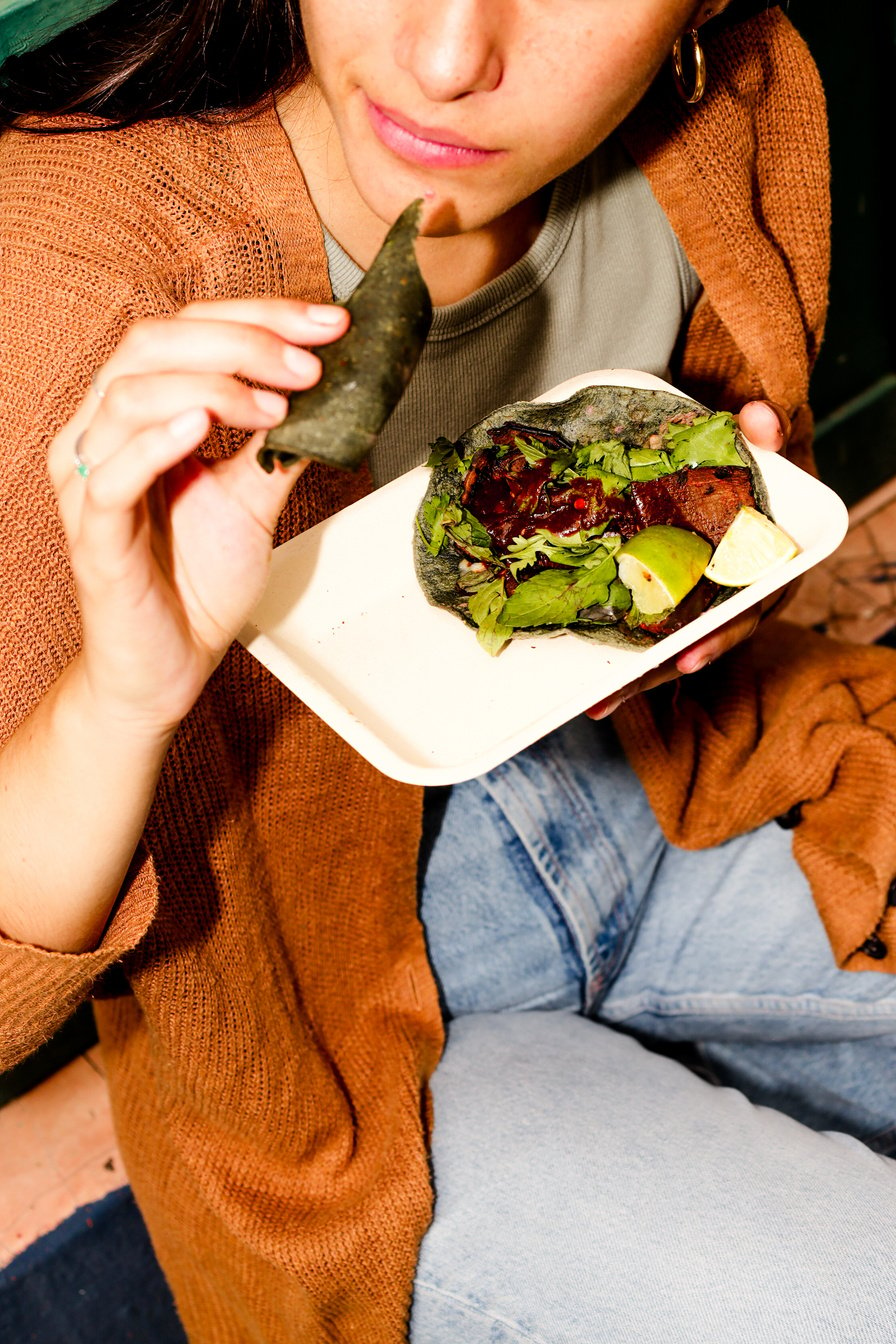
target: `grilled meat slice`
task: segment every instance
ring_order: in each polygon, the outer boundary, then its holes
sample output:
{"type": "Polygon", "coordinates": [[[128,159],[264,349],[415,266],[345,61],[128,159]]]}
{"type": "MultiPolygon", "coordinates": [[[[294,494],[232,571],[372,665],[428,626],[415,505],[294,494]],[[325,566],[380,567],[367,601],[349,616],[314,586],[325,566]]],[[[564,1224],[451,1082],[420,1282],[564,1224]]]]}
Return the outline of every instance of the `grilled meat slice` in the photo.
{"type": "Polygon", "coordinates": [[[686,528],[703,536],[715,547],[743,505],[756,506],[750,473],[746,467],[701,467],[686,469],[648,481],[632,483],[630,495],[639,520],[638,527],[660,524],[686,528]]]}
{"type": "Polygon", "coordinates": [[[641,525],[630,501],[619,495],[606,492],[600,480],[577,478],[558,487],[549,486],[541,492],[532,521],[532,528],[544,528],[557,535],[566,536],[583,529],[595,528],[607,522],[609,532],[630,536],[641,525]]]}
{"type": "MultiPolygon", "coordinates": [[[[535,512],[540,494],[551,473],[551,462],[546,459],[532,466],[518,449],[498,457],[492,450],[484,449],[476,454],[465,479],[461,503],[473,513],[499,547],[506,547],[516,535],[528,535],[523,529],[535,512]]],[[[530,524],[530,529],[539,524],[530,524]]]]}
{"type": "MultiPolygon", "coordinates": [[[[581,479],[555,486],[551,485],[551,464],[548,459],[531,464],[520,451],[513,449],[499,457],[487,448],[476,454],[465,479],[461,503],[477,517],[499,549],[504,549],[518,536],[532,536],[540,527],[560,535],[569,535],[585,528],[593,528],[611,520],[626,520],[629,528],[623,535],[628,535],[640,525],[630,502],[620,496],[606,493],[600,481],[581,479]]],[[[612,531],[623,530],[612,521],[612,531]]]]}

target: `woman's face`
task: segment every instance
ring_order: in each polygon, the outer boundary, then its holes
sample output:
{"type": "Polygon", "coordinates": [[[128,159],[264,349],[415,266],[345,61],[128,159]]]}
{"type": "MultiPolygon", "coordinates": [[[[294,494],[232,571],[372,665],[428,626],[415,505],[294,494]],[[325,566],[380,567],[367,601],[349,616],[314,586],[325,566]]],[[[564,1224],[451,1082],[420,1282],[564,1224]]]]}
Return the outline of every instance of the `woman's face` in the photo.
{"type": "Polygon", "coordinates": [[[423,195],[427,204],[425,231],[431,234],[466,233],[498,218],[592,151],[620,122],[641,97],[694,12],[694,0],[300,0],[306,36],[315,78],[334,122],[348,174],[366,205],[382,220],[391,221],[410,200],[423,195]]]}

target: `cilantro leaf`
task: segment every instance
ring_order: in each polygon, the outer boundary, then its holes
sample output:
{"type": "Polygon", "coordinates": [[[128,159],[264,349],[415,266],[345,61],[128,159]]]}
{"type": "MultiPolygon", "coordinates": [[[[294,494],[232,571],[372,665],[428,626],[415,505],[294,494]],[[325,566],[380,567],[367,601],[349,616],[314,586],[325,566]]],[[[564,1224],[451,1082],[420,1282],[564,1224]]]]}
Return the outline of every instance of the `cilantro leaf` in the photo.
{"type": "Polygon", "coordinates": [[[433,556],[437,556],[442,549],[445,539],[445,531],[444,520],[449,507],[450,496],[446,493],[441,495],[434,496],[423,504],[421,511],[424,521],[429,529],[430,535],[428,539],[418,516],[417,525],[421,538],[428,552],[433,556]]]}
{"type": "Polygon", "coordinates": [[[430,453],[425,465],[430,468],[439,467],[453,468],[463,475],[469,467],[470,460],[462,458],[457,449],[457,445],[443,436],[439,436],[430,446],[430,453]]]}
{"type": "Polygon", "coordinates": [[[540,559],[575,567],[592,567],[601,563],[618,549],[622,541],[616,537],[602,538],[602,533],[607,523],[599,527],[582,531],[566,536],[557,535],[546,529],[538,529],[532,537],[516,537],[507,549],[508,567],[515,578],[522,570],[538,563],[540,559]]]}

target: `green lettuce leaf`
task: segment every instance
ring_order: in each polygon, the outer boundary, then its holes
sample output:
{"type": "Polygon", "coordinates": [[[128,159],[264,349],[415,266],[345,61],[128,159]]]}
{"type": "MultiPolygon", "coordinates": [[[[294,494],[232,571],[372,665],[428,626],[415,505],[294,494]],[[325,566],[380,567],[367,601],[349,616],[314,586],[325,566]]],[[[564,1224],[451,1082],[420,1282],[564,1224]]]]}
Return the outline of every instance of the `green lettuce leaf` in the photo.
{"type": "Polygon", "coordinates": [[[663,475],[672,473],[679,468],[673,465],[669,452],[649,447],[634,448],[629,451],[629,458],[632,479],[639,481],[653,480],[663,475]]]}
{"type": "Polygon", "coordinates": [[[585,466],[581,471],[568,473],[566,479],[580,478],[585,479],[597,479],[601,481],[605,494],[623,494],[630,486],[634,473],[628,476],[619,475],[605,470],[598,465],[585,466]]]}
{"type": "Polygon", "coordinates": [[[522,454],[529,465],[536,465],[553,456],[551,450],[541,442],[534,440],[530,440],[518,435],[514,439],[514,445],[522,454]]]}
{"type": "Polygon", "coordinates": [[[512,634],[512,629],[503,624],[500,618],[505,604],[505,583],[504,576],[487,580],[470,593],[468,604],[469,613],[477,625],[477,637],[480,644],[492,657],[501,650],[512,634]]]}
{"type": "Polygon", "coordinates": [[[587,468],[596,467],[607,473],[620,477],[627,481],[631,479],[631,472],[629,462],[629,452],[620,440],[614,439],[593,443],[581,443],[576,446],[575,455],[575,465],[581,475],[586,475],[587,468]]]}
{"type": "Polygon", "coordinates": [[[481,560],[490,560],[494,559],[489,533],[472,513],[455,505],[452,509],[450,517],[445,517],[443,527],[449,537],[459,543],[467,553],[481,560]]]}
{"type": "Polygon", "coordinates": [[[663,439],[675,471],[685,467],[710,466],[744,466],[735,446],[735,426],[733,416],[725,411],[710,416],[698,417],[692,425],[669,424],[664,434],[663,439]]]}
{"type": "Polygon", "coordinates": [[[481,560],[494,560],[489,533],[470,512],[451,502],[448,492],[435,496],[424,504],[421,511],[429,533],[428,537],[418,518],[417,525],[422,541],[430,554],[436,556],[442,551],[446,538],[458,542],[467,553],[481,560]]]}
{"type": "Polygon", "coordinates": [[[609,556],[603,565],[577,571],[556,569],[542,571],[521,583],[507,601],[501,613],[501,624],[514,628],[530,628],[543,625],[567,625],[574,622],[580,610],[607,602],[611,583],[615,576],[615,561],[609,556]]]}

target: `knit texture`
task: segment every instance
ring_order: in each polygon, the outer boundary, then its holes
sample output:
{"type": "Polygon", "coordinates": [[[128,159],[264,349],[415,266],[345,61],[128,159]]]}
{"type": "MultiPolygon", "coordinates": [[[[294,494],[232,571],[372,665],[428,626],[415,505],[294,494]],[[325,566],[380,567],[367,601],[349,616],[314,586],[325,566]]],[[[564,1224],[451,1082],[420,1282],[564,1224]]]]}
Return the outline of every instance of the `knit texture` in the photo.
{"type": "MultiPolygon", "coordinates": [[[[420,792],[383,779],[244,651],[235,645],[183,725],[167,760],[134,874],[100,948],[80,957],[4,944],[0,950],[5,1065],[46,1039],[90,988],[112,996],[96,1004],[126,1166],[190,1337],[211,1344],[255,1340],[395,1340],[403,1335],[417,1245],[429,1219],[431,1198],[420,1097],[441,1045],[439,1008],[414,910],[420,820],[420,792]]],[[[45,468],[46,445],[129,323],[203,297],[293,294],[326,299],[327,275],[320,231],[279,124],[270,108],[262,117],[222,130],[169,121],[118,133],[41,138],[11,134],[0,140],[3,213],[2,396],[6,434],[2,463],[4,627],[0,711],[4,737],[19,724],[79,647],[79,625],[63,538],[45,468]]],[[[292,496],[279,526],[279,541],[353,501],[365,481],[314,466],[292,496]]],[[[216,432],[206,451],[228,452],[243,436],[216,432]]]]}
{"type": "Polygon", "coordinates": [[[640,777],[665,836],[675,844],[692,850],[714,846],[776,818],[794,829],[794,853],[809,882],[838,964],[845,969],[896,972],[896,832],[891,805],[896,792],[896,653],[889,649],[840,644],[784,622],[771,622],[754,637],[704,672],[632,702],[618,724],[623,744],[640,777]]]}
{"type": "MultiPolygon", "coordinates": [[[[181,729],[165,766],[146,834],[102,944],[85,955],[63,955],[0,940],[1,1066],[10,1065],[49,1036],[81,997],[94,993],[124,1159],[159,1257],[193,1344],[314,1344],[318,1341],[394,1342],[404,1338],[415,1257],[432,1209],[426,1150],[426,1084],[443,1042],[437,999],[416,914],[415,872],[420,823],[420,793],[379,776],[239,647],[233,647],[181,729]]],[[[0,553],[3,606],[0,738],[13,733],[79,648],[79,623],[64,542],[45,468],[46,447],[130,322],[198,299],[256,294],[327,297],[327,269],[319,225],[272,106],[224,127],[169,120],[112,132],[33,138],[10,132],[0,142],[0,381],[5,433],[0,479],[4,523],[0,553]]],[[[707,41],[712,91],[699,108],[679,113],[665,73],[628,128],[629,142],[707,288],[683,350],[679,380],[712,405],[732,405],[765,389],[800,415],[804,443],[807,370],[821,331],[827,235],[823,110],[815,70],[787,20],[772,13],[707,41]]],[[[351,502],[367,483],[315,466],[301,478],[278,527],[281,541],[351,502]]],[[[216,430],[206,449],[211,455],[232,451],[242,436],[216,430]]]]}

